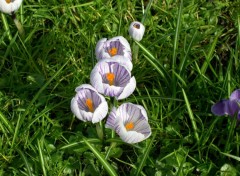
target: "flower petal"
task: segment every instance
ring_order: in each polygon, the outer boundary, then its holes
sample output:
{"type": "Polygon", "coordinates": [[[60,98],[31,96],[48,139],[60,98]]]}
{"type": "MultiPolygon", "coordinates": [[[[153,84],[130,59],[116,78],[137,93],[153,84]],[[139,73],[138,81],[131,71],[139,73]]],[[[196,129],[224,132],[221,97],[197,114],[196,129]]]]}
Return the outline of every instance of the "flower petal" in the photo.
{"type": "Polygon", "coordinates": [[[107,119],[105,126],[107,128],[109,128],[113,130],[115,129],[115,122],[117,117],[116,114],[117,109],[114,107],[113,107],[107,119]]]}
{"type": "Polygon", "coordinates": [[[134,91],[136,87],[136,80],[134,76],[130,79],[130,81],[123,90],[121,94],[117,97],[117,100],[120,100],[126,98],[131,95],[134,91]]]}
{"type": "Polygon", "coordinates": [[[104,93],[103,83],[102,82],[102,78],[99,72],[99,67],[101,63],[100,61],[98,64],[96,64],[91,73],[90,77],[90,81],[93,87],[100,93],[104,93]]]}
{"type": "Polygon", "coordinates": [[[238,110],[239,112],[239,106],[237,102],[236,101],[226,100],[222,100],[212,106],[211,109],[211,110],[213,114],[218,116],[227,115],[233,116],[238,110]]]}
{"type": "Polygon", "coordinates": [[[97,107],[99,108],[96,108],[93,114],[92,123],[96,123],[99,122],[104,118],[105,118],[108,112],[108,105],[106,101],[104,102],[103,102],[97,107]]]}
{"type": "Polygon", "coordinates": [[[21,5],[23,0],[16,0],[13,2],[8,3],[4,0],[1,0],[0,3],[0,11],[4,12],[2,13],[12,14],[14,12],[18,10],[21,5]]]}
{"type": "Polygon", "coordinates": [[[102,58],[103,47],[104,45],[107,40],[107,38],[103,38],[99,40],[97,44],[95,49],[95,53],[97,60],[103,59],[102,58]]]}
{"type": "Polygon", "coordinates": [[[232,93],[230,96],[230,100],[233,100],[240,101],[240,89],[238,89],[233,92],[232,93]]]}
{"type": "Polygon", "coordinates": [[[71,103],[71,110],[73,113],[79,120],[86,121],[82,116],[80,112],[80,110],[78,106],[78,104],[76,98],[72,98],[71,103]]]}

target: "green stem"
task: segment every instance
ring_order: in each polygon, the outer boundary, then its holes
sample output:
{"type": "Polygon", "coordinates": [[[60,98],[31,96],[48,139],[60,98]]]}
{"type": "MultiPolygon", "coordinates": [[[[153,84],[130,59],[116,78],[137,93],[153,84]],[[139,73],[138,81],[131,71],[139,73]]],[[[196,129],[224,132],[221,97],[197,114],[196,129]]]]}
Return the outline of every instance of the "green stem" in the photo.
{"type": "Polygon", "coordinates": [[[24,33],[25,35],[24,29],[20,21],[17,19],[15,14],[12,14],[12,18],[16,26],[21,37],[24,37],[24,33]]]}
{"type": "Polygon", "coordinates": [[[96,128],[97,134],[100,140],[103,141],[104,137],[103,129],[103,125],[101,121],[100,122],[96,124],[96,128]]]}
{"type": "Polygon", "coordinates": [[[5,16],[2,12],[1,15],[1,17],[3,22],[4,28],[7,34],[9,41],[13,40],[12,39],[12,36],[10,32],[9,26],[5,16]]]}

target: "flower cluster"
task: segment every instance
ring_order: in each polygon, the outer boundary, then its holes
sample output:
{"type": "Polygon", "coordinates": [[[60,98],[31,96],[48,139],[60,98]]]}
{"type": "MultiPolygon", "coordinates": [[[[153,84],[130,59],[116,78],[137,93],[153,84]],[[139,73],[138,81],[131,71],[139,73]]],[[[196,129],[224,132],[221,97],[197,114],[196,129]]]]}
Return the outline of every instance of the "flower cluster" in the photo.
{"type": "MultiPolygon", "coordinates": [[[[108,105],[103,95],[113,97],[118,100],[125,99],[133,93],[136,87],[136,81],[135,77],[131,75],[132,67],[133,69],[131,47],[126,39],[120,35],[109,39],[104,38],[98,41],[95,51],[96,57],[98,61],[91,73],[90,78],[91,85],[89,84],[83,84],[75,89],[76,93],[75,97],[72,98],[71,105],[71,110],[77,118],[83,121],[90,121],[94,123],[100,122],[104,118],[105,118],[108,112],[108,105]]],[[[116,132],[124,142],[131,143],[136,143],[148,138],[151,134],[151,129],[149,125],[146,111],[142,106],[130,103],[124,103],[118,107],[113,107],[106,122],[106,128],[110,128],[116,132]]],[[[137,29],[141,28],[135,24],[131,24],[129,31],[134,40],[141,40],[143,33],[139,36],[136,31],[130,30],[132,27],[137,29]]]]}

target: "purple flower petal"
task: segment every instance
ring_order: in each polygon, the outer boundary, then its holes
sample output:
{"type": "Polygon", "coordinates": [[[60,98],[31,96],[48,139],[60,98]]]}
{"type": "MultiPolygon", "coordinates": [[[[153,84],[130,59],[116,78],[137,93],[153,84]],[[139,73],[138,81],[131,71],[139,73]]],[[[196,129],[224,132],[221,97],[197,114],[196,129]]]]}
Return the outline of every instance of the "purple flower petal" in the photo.
{"type": "Polygon", "coordinates": [[[233,100],[240,101],[240,89],[238,89],[233,92],[232,93],[230,97],[230,100],[233,100]]]}
{"type": "Polygon", "coordinates": [[[239,112],[239,106],[237,102],[236,101],[226,100],[221,100],[221,101],[213,105],[211,109],[212,113],[218,116],[227,115],[234,116],[234,115],[238,110],[239,112]]]}

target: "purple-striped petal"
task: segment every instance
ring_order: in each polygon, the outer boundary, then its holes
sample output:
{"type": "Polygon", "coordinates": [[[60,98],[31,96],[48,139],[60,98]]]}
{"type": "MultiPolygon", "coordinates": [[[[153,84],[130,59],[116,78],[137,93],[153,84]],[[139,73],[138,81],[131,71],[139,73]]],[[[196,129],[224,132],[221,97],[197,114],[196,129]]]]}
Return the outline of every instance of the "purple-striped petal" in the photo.
{"type": "Polygon", "coordinates": [[[97,44],[95,49],[95,53],[97,60],[103,59],[102,58],[103,51],[102,53],[104,45],[107,40],[107,38],[103,38],[99,40],[97,44]]]}
{"type": "Polygon", "coordinates": [[[134,91],[136,87],[136,81],[135,77],[132,77],[130,80],[130,81],[123,90],[122,93],[116,98],[119,100],[126,98],[131,95],[134,91]]]}
{"type": "Polygon", "coordinates": [[[117,117],[116,114],[117,109],[114,107],[113,107],[107,119],[105,126],[107,128],[109,128],[113,130],[115,129],[115,122],[117,117]]]}

